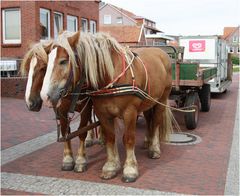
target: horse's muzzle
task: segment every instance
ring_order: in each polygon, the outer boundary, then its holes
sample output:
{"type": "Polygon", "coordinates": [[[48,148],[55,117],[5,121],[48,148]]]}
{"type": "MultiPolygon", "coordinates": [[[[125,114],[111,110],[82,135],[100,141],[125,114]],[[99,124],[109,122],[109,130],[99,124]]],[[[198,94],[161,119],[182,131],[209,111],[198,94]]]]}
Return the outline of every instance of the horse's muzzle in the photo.
{"type": "Polygon", "coordinates": [[[62,97],[62,92],[64,92],[60,89],[58,89],[58,90],[47,93],[47,98],[44,100],[44,104],[48,107],[58,107],[60,103],[60,101],[62,97]]]}
{"type": "Polygon", "coordinates": [[[29,110],[29,111],[33,111],[37,112],[41,110],[42,104],[42,99],[39,97],[40,98],[30,99],[29,104],[27,104],[27,106],[29,110]]]}

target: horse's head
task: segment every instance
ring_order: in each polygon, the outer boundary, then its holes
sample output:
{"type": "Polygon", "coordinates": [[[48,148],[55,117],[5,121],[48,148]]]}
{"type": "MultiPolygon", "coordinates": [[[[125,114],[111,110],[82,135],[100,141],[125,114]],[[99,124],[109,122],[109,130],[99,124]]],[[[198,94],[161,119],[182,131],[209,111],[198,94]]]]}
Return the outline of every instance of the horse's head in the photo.
{"type": "Polygon", "coordinates": [[[49,51],[51,46],[50,42],[46,44],[40,43],[34,45],[25,56],[23,61],[21,70],[23,75],[28,75],[28,77],[25,94],[25,101],[27,106],[30,111],[39,111],[41,108],[42,104],[42,100],[40,96],[40,93],[43,81],[47,66],[47,58],[48,58],[47,54],[49,51]]]}
{"type": "Polygon", "coordinates": [[[41,91],[41,97],[45,104],[50,107],[53,106],[57,106],[63,96],[67,94],[68,90],[75,84],[76,78],[79,73],[76,72],[77,66],[74,52],[74,48],[79,39],[80,33],[78,32],[70,37],[64,36],[60,36],[53,45],[51,51],[48,56],[48,64],[41,91]]]}

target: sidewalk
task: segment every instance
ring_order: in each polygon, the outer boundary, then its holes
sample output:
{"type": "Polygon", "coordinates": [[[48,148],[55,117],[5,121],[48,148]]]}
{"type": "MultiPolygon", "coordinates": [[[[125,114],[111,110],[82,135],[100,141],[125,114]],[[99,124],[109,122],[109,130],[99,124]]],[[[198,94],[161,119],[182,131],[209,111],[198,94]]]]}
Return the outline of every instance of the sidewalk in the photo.
{"type": "MultiPolygon", "coordinates": [[[[6,160],[2,167],[2,194],[97,194],[165,194],[169,195],[177,193],[181,194],[214,195],[232,194],[239,195],[238,184],[239,186],[238,174],[239,148],[238,150],[239,128],[239,117],[236,113],[237,98],[239,93],[239,75],[234,75],[233,82],[229,90],[226,94],[218,95],[213,97],[211,109],[209,113],[200,113],[200,118],[198,126],[192,133],[201,137],[202,142],[196,145],[182,146],[176,146],[164,144],[161,145],[162,154],[160,159],[156,160],[148,159],[146,150],[142,148],[143,137],[146,126],[144,120],[141,118],[137,125],[137,135],[136,154],[139,166],[140,175],[138,179],[135,183],[122,183],[120,174],[115,178],[109,181],[101,180],[99,177],[101,170],[106,158],[106,154],[104,148],[98,145],[88,148],[87,152],[89,160],[88,165],[88,170],[84,173],[65,172],[61,171],[62,150],[63,145],[55,142],[56,126],[53,120],[54,115],[47,108],[38,113],[24,111],[24,101],[5,98],[2,99],[2,159],[6,160]],[[8,142],[10,138],[16,138],[13,143],[8,142]],[[16,158],[10,159],[12,155],[21,155],[16,158]],[[20,121],[16,120],[20,115],[20,121]],[[9,157],[4,159],[3,155],[9,157]],[[46,142],[44,145],[42,141],[46,142]]],[[[125,154],[121,139],[121,133],[119,133],[119,148],[121,160],[123,164],[125,154]]],[[[73,139],[73,147],[75,154],[78,146],[78,139],[73,139]]]]}

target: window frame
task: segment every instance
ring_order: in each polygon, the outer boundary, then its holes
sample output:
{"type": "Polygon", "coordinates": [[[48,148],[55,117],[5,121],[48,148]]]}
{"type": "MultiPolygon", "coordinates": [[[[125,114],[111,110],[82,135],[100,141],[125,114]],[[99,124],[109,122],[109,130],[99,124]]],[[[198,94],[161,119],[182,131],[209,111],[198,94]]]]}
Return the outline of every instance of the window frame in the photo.
{"type": "Polygon", "coordinates": [[[69,32],[70,30],[68,28],[68,20],[71,19],[69,20],[74,19],[75,20],[76,28],[76,30],[72,32],[77,32],[78,30],[78,17],[76,16],[71,15],[67,15],[67,28],[66,28],[69,32]]]}
{"type": "Polygon", "coordinates": [[[116,16],[116,23],[119,24],[123,24],[123,17],[122,16],[118,16],[117,18],[116,16]]]}
{"type": "Polygon", "coordinates": [[[61,22],[60,20],[61,26],[60,32],[62,29],[63,31],[63,13],[59,12],[56,12],[56,10],[53,14],[53,24],[54,28],[53,26],[54,30],[54,38],[56,38],[59,32],[55,32],[56,28],[55,30],[55,14],[61,16],[61,22]]]}
{"type": "Polygon", "coordinates": [[[104,14],[103,23],[104,25],[108,25],[112,24],[112,16],[108,14],[106,14],[105,16],[104,14]],[[110,21],[106,23],[106,18],[110,19],[108,20],[110,21]]]}
{"type": "Polygon", "coordinates": [[[39,21],[41,25],[41,11],[45,12],[43,13],[48,13],[48,37],[46,39],[42,39],[42,34],[40,40],[41,41],[50,40],[51,38],[51,31],[50,27],[51,29],[50,21],[51,23],[50,18],[51,14],[50,10],[44,8],[40,8],[39,11],[39,21]]]}
{"type": "Polygon", "coordinates": [[[235,47],[231,46],[229,48],[229,53],[234,53],[234,48],[235,47]]]}
{"type": "Polygon", "coordinates": [[[95,34],[97,31],[97,22],[94,20],[90,20],[90,28],[89,29],[91,33],[95,34]],[[94,28],[92,30],[92,24],[94,24],[94,28]]]}
{"type": "Polygon", "coordinates": [[[87,32],[91,29],[89,28],[88,27],[88,19],[84,18],[81,18],[81,31],[83,32],[87,32]],[[83,31],[82,21],[85,21],[86,23],[86,31],[83,31]]]}
{"type": "Polygon", "coordinates": [[[233,36],[232,41],[233,42],[237,42],[237,36],[233,36]]]}
{"type": "Polygon", "coordinates": [[[22,37],[21,32],[21,9],[19,8],[5,8],[7,9],[2,9],[2,30],[3,36],[2,34],[3,38],[2,36],[3,40],[2,39],[3,43],[4,44],[21,44],[22,37]],[[17,11],[15,10],[19,11],[19,37],[21,38],[17,39],[6,39],[5,34],[6,31],[5,26],[5,17],[6,19],[5,15],[6,11],[17,11]]]}

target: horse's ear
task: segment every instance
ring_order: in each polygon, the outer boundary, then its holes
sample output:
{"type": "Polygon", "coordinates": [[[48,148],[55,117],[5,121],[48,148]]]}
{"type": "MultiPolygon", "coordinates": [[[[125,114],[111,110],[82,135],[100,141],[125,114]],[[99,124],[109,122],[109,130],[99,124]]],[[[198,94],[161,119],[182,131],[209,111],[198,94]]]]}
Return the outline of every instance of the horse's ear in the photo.
{"type": "Polygon", "coordinates": [[[59,35],[63,34],[64,32],[63,28],[62,30],[59,31],[58,34],[59,35]]]}
{"type": "Polygon", "coordinates": [[[74,36],[68,37],[68,41],[70,45],[70,46],[74,47],[72,46],[75,46],[79,39],[80,35],[80,31],[78,31],[78,32],[73,35],[74,36]]]}
{"type": "Polygon", "coordinates": [[[49,44],[48,42],[48,44],[44,46],[44,49],[48,55],[51,49],[52,43],[51,41],[49,44]]]}

